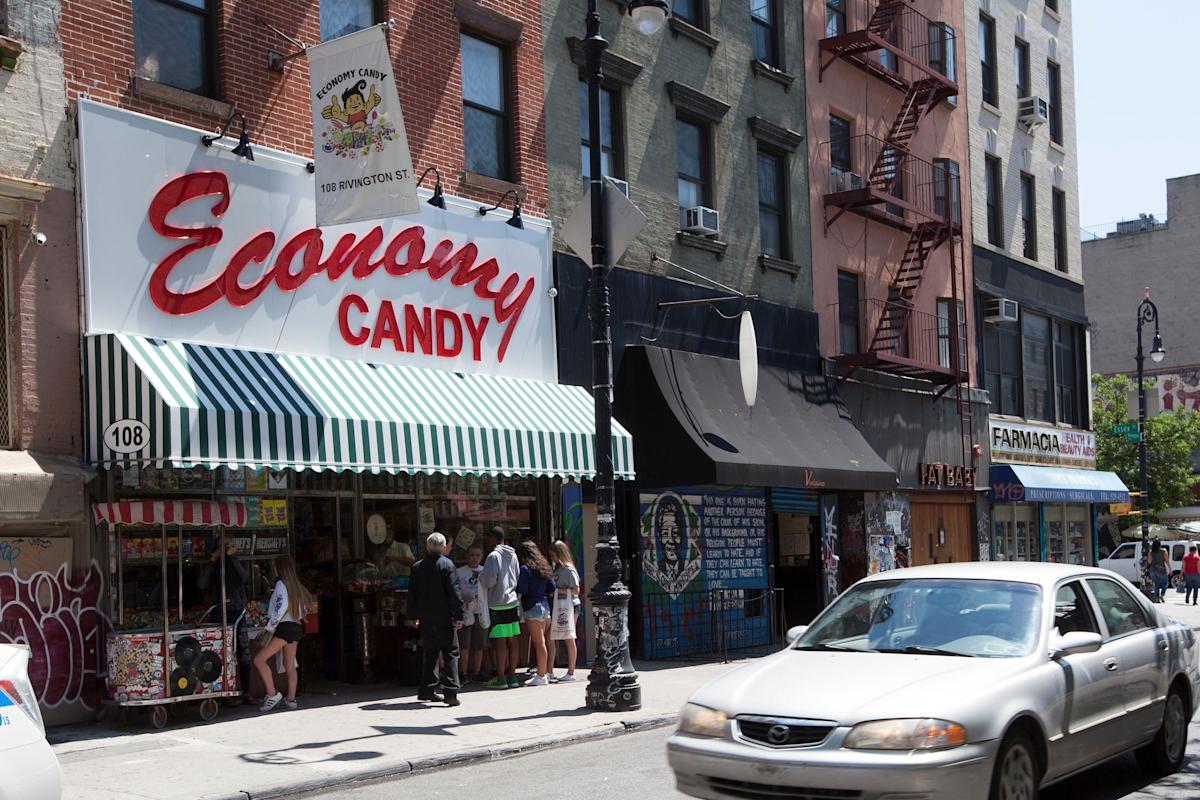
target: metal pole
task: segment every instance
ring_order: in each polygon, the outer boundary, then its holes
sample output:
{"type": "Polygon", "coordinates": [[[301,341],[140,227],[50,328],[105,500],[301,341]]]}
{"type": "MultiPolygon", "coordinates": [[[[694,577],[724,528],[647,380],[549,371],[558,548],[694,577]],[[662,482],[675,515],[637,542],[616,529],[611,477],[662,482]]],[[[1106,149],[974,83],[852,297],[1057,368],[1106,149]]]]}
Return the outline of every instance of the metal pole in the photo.
{"type": "Polygon", "coordinates": [[[631,593],[623,582],[615,520],[614,472],[611,441],[613,380],[608,287],[608,231],[604,204],[601,147],[600,94],[603,76],[602,57],[609,44],[601,35],[597,0],[588,0],[585,47],[587,59],[592,266],[589,287],[589,314],[592,328],[593,396],[595,407],[595,482],[598,535],[596,550],[596,578],[589,595],[596,621],[596,646],[586,694],[586,706],[594,710],[629,711],[641,708],[641,689],[629,654],[628,609],[631,593]]]}
{"type": "Polygon", "coordinates": [[[1142,539],[1142,550],[1139,565],[1139,576],[1142,590],[1150,597],[1152,592],[1149,570],[1149,529],[1148,510],[1151,504],[1148,489],[1146,454],[1146,397],[1144,385],[1144,357],[1142,337],[1144,322],[1154,322],[1156,334],[1158,330],[1158,313],[1155,305],[1150,299],[1148,287],[1145,292],[1145,296],[1138,309],[1137,328],[1137,347],[1136,356],[1138,399],[1138,423],[1139,441],[1138,445],[1140,490],[1141,494],[1140,516],[1142,539]]]}

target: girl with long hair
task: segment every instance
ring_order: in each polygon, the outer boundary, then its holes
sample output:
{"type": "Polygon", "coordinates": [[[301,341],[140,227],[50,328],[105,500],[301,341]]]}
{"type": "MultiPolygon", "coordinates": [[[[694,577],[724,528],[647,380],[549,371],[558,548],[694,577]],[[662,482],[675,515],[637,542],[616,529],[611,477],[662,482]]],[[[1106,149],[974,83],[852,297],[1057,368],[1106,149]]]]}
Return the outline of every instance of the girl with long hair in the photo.
{"type": "Polygon", "coordinates": [[[557,602],[561,603],[569,599],[571,606],[571,619],[570,636],[557,639],[553,635],[549,635],[551,682],[571,682],[576,680],[575,673],[577,657],[577,649],[575,637],[580,611],[580,583],[579,576],[568,545],[563,540],[557,540],[552,545],[549,551],[550,558],[555,567],[554,574],[556,589],[555,596],[557,602]],[[563,641],[567,659],[567,672],[556,678],[553,674],[554,661],[557,655],[556,641],[563,641]]]}
{"type": "Polygon", "coordinates": [[[550,608],[555,592],[553,574],[549,564],[533,541],[521,542],[517,552],[520,565],[517,588],[529,635],[536,658],[537,674],[525,682],[527,686],[547,686],[547,652],[545,632],[550,620],[550,608]]]}
{"type": "Polygon", "coordinates": [[[316,601],[299,579],[292,556],[282,555],[275,558],[273,564],[277,580],[269,605],[269,614],[266,629],[273,636],[252,660],[262,680],[266,694],[260,710],[264,712],[271,711],[282,702],[287,709],[297,708],[296,694],[298,678],[296,670],[296,655],[303,632],[302,621],[306,615],[316,610],[316,601]],[[286,696],[276,690],[272,673],[267,662],[281,650],[283,654],[287,684],[286,696]]]}

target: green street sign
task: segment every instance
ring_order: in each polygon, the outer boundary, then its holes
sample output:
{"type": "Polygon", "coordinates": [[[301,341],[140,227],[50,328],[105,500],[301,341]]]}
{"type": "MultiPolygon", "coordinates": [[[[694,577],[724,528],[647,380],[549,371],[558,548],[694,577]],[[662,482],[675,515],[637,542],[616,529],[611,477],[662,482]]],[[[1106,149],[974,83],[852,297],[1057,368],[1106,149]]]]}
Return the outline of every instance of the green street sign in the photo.
{"type": "Polygon", "coordinates": [[[1128,422],[1111,425],[1110,432],[1115,435],[1125,435],[1135,441],[1140,439],[1139,426],[1137,422],[1128,422]]]}
{"type": "Polygon", "coordinates": [[[1135,431],[1124,434],[1129,442],[1140,442],[1142,438],[1140,433],[1135,431]]]}

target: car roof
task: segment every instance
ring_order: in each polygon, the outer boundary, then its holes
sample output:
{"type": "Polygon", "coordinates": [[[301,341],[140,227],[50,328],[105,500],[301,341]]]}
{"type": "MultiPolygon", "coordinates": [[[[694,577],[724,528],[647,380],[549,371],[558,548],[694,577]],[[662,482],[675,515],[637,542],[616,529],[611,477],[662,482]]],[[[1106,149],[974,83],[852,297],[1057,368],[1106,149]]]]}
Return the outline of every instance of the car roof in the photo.
{"type": "Polygon", "coordinates": [[[966,562],[929,565],[886,571],[866,578],[863,582],[873,582],[882,580],[915,579],[958,579],[1016,581],[1051,587],[1065,578],[1083,576],[1113,577],[1113,573],[1105,569],[1075,565],[1035,562],[966,562]]]}

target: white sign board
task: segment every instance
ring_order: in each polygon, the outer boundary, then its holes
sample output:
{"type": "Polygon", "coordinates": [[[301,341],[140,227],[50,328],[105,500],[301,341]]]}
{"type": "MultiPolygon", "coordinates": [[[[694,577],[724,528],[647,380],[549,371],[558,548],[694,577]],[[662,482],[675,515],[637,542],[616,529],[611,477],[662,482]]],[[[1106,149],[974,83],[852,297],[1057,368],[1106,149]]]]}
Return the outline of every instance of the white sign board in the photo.
{"type": "Polygon", "coordinates": [[[991,460],[996,463],[1034,464],[1078,467],[1096,469],[1096,440],[1094,432],[1046,425],[1037,425],[1011,421],[997,417],[990,417],[991,460]]]}
{"type": "Polygon", "coordinates": [[[271,352],[283,352],[557,381],[550,264],[550,223],[525,215],[523,230],[505,224],[506,211],[479,216],[477,203],[448,198],[446,211],[421,202],[418,215],[319,229],[315,227],[313,177],[305,168],[307,160],[255,145],[255,162],[244,161],[219,145],[204,148],[199,131],[81,99],[79,109],[86,333],[124,333],[271,352]]]}
{"type": "Polygon", "coordinates": [[[413,167],[383,25],[378,25],[308,48],[316,185],[316,225],[323,226],[416,213],[419,209],[413,167]]]}

